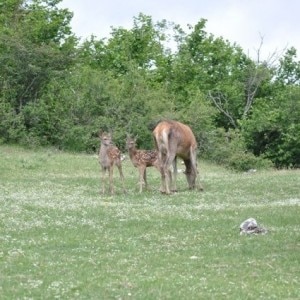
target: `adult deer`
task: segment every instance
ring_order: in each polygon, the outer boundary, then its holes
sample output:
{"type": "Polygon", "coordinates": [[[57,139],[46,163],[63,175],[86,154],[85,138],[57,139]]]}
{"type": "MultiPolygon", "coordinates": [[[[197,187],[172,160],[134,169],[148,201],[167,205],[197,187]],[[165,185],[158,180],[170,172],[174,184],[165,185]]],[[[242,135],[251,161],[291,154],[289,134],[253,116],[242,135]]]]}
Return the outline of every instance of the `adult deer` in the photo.
{"type": "Polygon", "coordinates": [[[148,185],[147,182],[146,168],[149,167],[153,166],[157,168],[160,172],[160,168],[158,156],[158,152],[155,150],[145,150],[137,149],[136,146],[136,138],[133,138],[128,135],[127,136],[126,144],[129,154],[130,158],[134,166],[138,169],[139,173],[139,192],[141,193],[144,185],[147,190],[148,185]]]}
{"type": "Polygon", "coordinates": [[[107,185],[106,180],[106,171],[108,171],[109,177],[109,189],[111,194],[114,194],[113,175],[113,170],[115,165],[118,168],[122,185],[124,191],[125,193],[124,182],[124,178],[122,170],[121,159],[121,151],[117,147],[113,145],[112,140],[111,133],[103,132],[99,134],[101,143],[99,153],[99,162],[101,166],[102,172],[102,192],[105,193],[105,186],[107,185]]]}
{"type": "Polygon", "coordinates": [[[197,159],[196,155],[197,147],[197,143],[194,135],[190,127],[177,121],[167,120],[159,122],[153,131],[153,134],[157,150],[158,150],[161,170],[161,193],[171,194],[171,191],[176,191],[177,163],[177,157],[182,158],[186,168],[185,173],[190,190],[196,188],[197,166],[197,159]],[[171,165],[173,165],[173,172],[174,178],[172,178],[171,165]]]}

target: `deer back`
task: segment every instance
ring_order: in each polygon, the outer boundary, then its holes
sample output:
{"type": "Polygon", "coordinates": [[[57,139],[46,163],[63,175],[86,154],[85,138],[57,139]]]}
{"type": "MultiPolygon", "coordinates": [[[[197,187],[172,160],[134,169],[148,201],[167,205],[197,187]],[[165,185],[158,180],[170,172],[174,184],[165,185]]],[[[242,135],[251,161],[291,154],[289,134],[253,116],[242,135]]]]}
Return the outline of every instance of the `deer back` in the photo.
{"type": "Polygon", "coordinates": [[[158,150],[167,153],[172,152],[181,157],[185,159],[189,158],[190,151],[195,151],[197,147],[197,143],[194,135],[190,127],[182,123],[175,121],[161,121],[156,127],[153,132],[153,135],[155,140],[156,146],[158,150]]]}
{"type": "Polygon", "coordinates": [[[126,143],[130,158],[132,162],[135,167],[142,165],[146,166],[146,167],[155,165],[155,163],[158,159],[158,152],[155,150],[145,150],[137,149],[136,146],[136,140],[135,138],[127,137],[127,139],[126,143]]]}

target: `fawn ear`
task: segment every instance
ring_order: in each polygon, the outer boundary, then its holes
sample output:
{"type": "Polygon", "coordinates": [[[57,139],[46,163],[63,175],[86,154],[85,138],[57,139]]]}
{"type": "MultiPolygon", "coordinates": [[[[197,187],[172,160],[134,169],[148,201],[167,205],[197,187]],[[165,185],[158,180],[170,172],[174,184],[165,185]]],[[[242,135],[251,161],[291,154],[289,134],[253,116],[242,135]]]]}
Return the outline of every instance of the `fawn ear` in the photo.
{"type": "Polygon", "coordinates": [[[103,130],[101,128],[98,133],[98,136],[100,139],[103,133],[103,130]]]}
{"type": "Polygon", "coordinates": [[[127,140],[133,140],[135,143],[136,139],[134,136],[133,138],[133,135],[127,132],[126,134],[127,136],[127,140]]]}

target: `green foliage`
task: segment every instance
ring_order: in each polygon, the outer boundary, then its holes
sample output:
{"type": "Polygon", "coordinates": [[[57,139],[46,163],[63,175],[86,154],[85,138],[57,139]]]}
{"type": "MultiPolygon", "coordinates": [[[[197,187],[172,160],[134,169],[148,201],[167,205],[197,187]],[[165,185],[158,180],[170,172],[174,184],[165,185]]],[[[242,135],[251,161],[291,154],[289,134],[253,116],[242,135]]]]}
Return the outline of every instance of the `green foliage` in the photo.
{"type": "Polygon", "coordinates": [[[257,157],[252,153],[247,151],[247,148],[243,137],[239,131],[235,130],[231,130],[226,132],[224,129],[220,128],[211,132],[208,139],[208,147],[204,153],[204,157],[215,163],[231,168],[237,171],[248,171],[252,169],[257,169],[272,168],[272,162],[264,157],[257,157]]]}
{"type": "Polygon", "coordinates": [[[73,14],[67,10],[57,7],[61,0],[8,0],[0,3],[0,143],[20,143],[33,146],[52,146],[73,151],[95,152],[99,145],[98,134],[100,129],[112,131],[115,143],[124,151],[124,143],[127,132],[137,136],[140,148],[153,148],[151,130],[159,119],[167,118],[180,120],[190,125],[194,131],[199,145],[199,154],[235,169],[244,170],[269,163],[264,158],[271,160],[278,167],[299,167],[299,64],[295,47],[291,47],[279,60],[279,66],[271,65],[267,62],[253,62],[238,45],[205,32],[206,20],[202,19],[186,33],[177,25],[166,21],[154,22],[151,17],[142,13],[133,18],[132,29],[112,27],[111,35],[106,39],[97,39],[94,35],[79,45],[69,25],[73,14]],[[170,40],[177,43],[178,49],[172,52],[165,43],[170,40]],[[235,133],[230,142],[224,140],[224,135],[231,135],[235,133]]]}
{"type": "Polygon", "coordinates": [[[1,10],[0,17],[0,92],[0,97],[14,110],[16,114],[22,113],[23,107],[30,103],[38,101],[48,83],[53,78],[61,77],[67,67],[72,63],[75,52],[74,48],[76,40],[71,34],[69,24],[72,14],[65,10],[58,10],[55,5],[60,1],[39,1],[11,1],[7,2],[8,12],[1,10]]]}
{"type": "Polygon", "coordinates": [[[180,113],[178,117],[181,121],[189,125],[192,129],[195,135],[196,139],[198,143],[198,148],[199,154],[207,152],[209,145],[210,132],[214,131],[214,120],[216,116],[217,112],[215,108],[207,100],[204,94],[199,91],[193,91],[188,95],[189,103],[180,113]]]}
{"type": "Polygon", "coordinates": [[[277,81],[281,82],[283,84],[293,85],[295,84],[299,85],[300,83],[300,61],[296,61],[297,57],[297,52],[295,48],[291,46],[291,48],[287,50],[285,54],[280,60],[280,64],[279,68],[277,72],[277,81]]]}
{"type": "Polygon", "coordinates": [[[85,41],[81,48],[81,52],[80,56],[83,60],[83,62],[87,63],[96,68],[103,70],[108,70],[114,73],[118,76],[123,75],[132,71],[132,68],[148,71],[165,66],[169,60],[169,56],[165,51],[162,44],[165,38],[164,32],[167,28],[167,24],[163,22],[155,24],[150,16],[147,16],[141,13],[139,16],[134,18],[133,28],[129,30],[122,28],[112,28],[111,36],[106,42],[103,40],[97,40],[92,36],[90,40],[85,41]]]}
{"type": "MultiPolygon", "coordinates": [[[[221,111],[215,120],[218,126],[230,127],[235,126],[235,122],[229,122],[228,114],[235,120],[241,118],[243,111],[245,97],[245,85],[249,70],[253,63],[243,52],[239,46],[233,45],[219,37],[217,38],[205,31],[206,20],[201,20],[192,28],[192,32],[184,38],[182,43],[179,48],[178,55],[174,58],[173,71],[174,75],[172,88],[180,95],[178,106],[180,109],[188,100],[188,96],[192,91],[199,90],[205,95],[209,94],[213,96],[217,93],[222,95],[222,100],[226,100],[221,105],[228,115],[221,111]]],[[[217,104],[220,100],[212,103],[218,108],[217,104]]]]}
{"type": "Polygon", "coordinates": [[[265,159],[262,157],[258,157],[251,153],[235,149],[234,148],[234,152],[230,155],[227,163],[230,168],[237,171],[246,171],[250,172],[263,169],[270,169],[273,167],[273,163],[269,160],[265,159]]]}
{"type": "Polygon", "coordinates": [[[0,71],[0,93],[1,103],[3,107],[1,122],[2,128],[2,138],[10,142],[19,142],[29,145],[59,145],[58,130],[61,125],[60,113],[54,100],[46,97],[45,92],[49,83],[54,80],[61,81],[67,73],[66,69],[72,64],[76,53],[74,47],[77,40],[72,36],[69,23],[72,15],[68,10],[58,9],[57,5],[60,1],[37,1],[8,1],[5,13],[0,13],[2,28],[0,32],[0,63],[2,67],[0,71]]]}
{"type": "Polygon", "coordinates": [[[277,167],[299,167],[299,145],[300,137],[299,133],[300,107],[300,91],[299,87],[286,87],[285,90],[277,94],[274,99],[270,99],[268,103],[264,101],[260,101],[258,105],[253,109],[251,117],[242,123],[243,132],[248,148],[252,150],[256,155],[263,155],[273,161],[277,167]]]}
{"type": "Polygon", "coordinates": [[[22,115],[16,113],[12,106],[0,97],[0,143],[4,142],[5,143],[9,142],[11,143],[15,143],[19,142],[21,137],[25,136],[24,120],[22,115]]]}
{"type": "Polygon", "coordinates": [[[55,145],[60,148],[75,151],[95,151],[98,147],[99,142],[97,137],[100,129],[112,131],[115,143],[123,149],[125,145],[126,131],[138,136],[142,146],[148,148],[153,147],[151,133],[149,129],[150,124],[161,117],[166,112],[172,111],[172,105],[169,101],[169,96],[163,88],[151,90],[142,72],[133,71],[124,77],[116,78],[107,72],[97,71],[90,67],[78,66],[71,73],[67,80],[54,80],[48,85],[47,90],[39,101],[26,106],[23,112],[25,123],[32,137],[38,137],[43,145],[55,145]]]}

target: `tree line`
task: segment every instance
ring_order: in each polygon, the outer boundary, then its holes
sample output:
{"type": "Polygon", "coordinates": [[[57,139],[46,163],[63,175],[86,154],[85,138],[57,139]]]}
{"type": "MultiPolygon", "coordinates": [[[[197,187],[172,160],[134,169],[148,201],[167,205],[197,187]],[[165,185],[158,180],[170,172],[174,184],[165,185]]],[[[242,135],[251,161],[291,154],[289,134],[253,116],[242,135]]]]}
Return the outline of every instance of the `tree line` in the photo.
{"type": "Polygon", "coordinates": [[[62,150],[96,152],[99,146],[98,129],[112,130],[115,143],[124,151],[126,132],[138,136],[139,146],[145,148],[153,147],[151,131],[158,120],[168,118],[182,121],[191,126],[198,140],[200,157],[240,170],[274,166],[278,168],[299,168],[300,161],[300,63],[297,59],[297,50],[293,47],[286,49],[280,54],[276,53],[267,60],[261,60],[257,50],[257,59],[250,58],[239,45],[207,32],[205,28],[207,20],[201,19],[186,32],[177,24],[163,20],[155,23],[151,16],[140,14],[134,18],[131,29],[112,27],[110,36],[106,38],[91,36],[82,42],[73,32],[70,25],[73,15],[71,11],[59,7],[61,0],[7,0],[0,4],[0,143],[15,143],[34,146],[54,146],[62,150]],[[175,44],[175,48],[169,49],[170,43],[175,44]]]}

